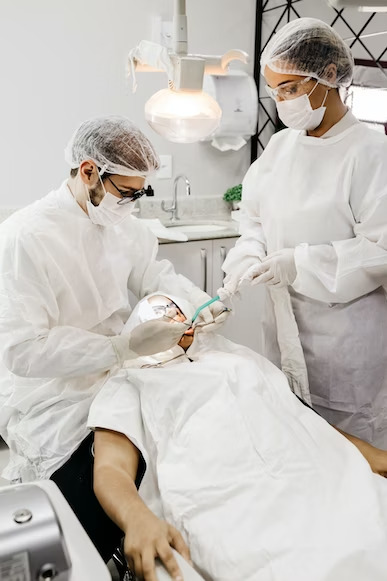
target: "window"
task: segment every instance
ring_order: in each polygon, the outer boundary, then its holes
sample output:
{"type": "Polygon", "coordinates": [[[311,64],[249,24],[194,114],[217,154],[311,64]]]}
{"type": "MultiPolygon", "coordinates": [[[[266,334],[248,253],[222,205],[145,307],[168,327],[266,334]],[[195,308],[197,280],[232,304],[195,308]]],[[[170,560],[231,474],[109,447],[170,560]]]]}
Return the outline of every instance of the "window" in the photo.
{"type": "Polygon", "coordinates": [[[361,65],[355,66],[355,71],[353,83],[345,92],[344,98],[344,102],[349,106],[356,118],[373,128],[383,133],[387,134],[387,69],[383,72],[371,62],[367,66],[363,60],[361,65]]]}

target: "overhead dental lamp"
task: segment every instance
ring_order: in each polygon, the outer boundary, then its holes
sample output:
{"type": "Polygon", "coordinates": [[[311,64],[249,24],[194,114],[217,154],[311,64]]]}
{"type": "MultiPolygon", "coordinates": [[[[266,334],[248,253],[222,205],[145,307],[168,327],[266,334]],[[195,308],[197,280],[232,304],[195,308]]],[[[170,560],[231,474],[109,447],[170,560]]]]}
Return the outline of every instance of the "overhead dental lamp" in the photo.
{"type": "Polygon", "coordinates": [[[205,73],[210,74],[223,75],[227,74],[229,63],[233,60],[239,60],[247,64],[248,54],[239,50],[232,50],[222,56],[194,55],[188,54],[186,4],[185,0],[174,0],[173,35],[173,52],[168,52],[167,48],[152,42],[143,41],[129,53],[130,72],[132,73],[134,90],[136,86],[135,71],[165,71],[168,76],[168,88],[159,91],[150,98],[145,105],[145,118],[154,131],[170,141],[180,143],[193,143],[206,138],[218,128],[222,115],[221,108],[215,99],[203,91],[203,81],[205,73]]]}

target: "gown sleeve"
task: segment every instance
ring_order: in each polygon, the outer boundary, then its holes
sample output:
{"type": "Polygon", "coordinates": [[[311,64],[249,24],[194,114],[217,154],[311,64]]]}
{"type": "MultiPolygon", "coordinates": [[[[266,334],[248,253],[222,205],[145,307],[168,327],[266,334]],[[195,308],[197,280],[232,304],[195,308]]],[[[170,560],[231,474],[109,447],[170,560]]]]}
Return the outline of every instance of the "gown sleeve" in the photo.
{"type": "Polygon", "coordinates": [[[58,320],[59,311],[55,296],[42,263],[37,258],[39,251],[32,236],[3,236],[0,240],[0,325],[1,355],[6,368],[17,376],[33,378],[49,378],[79,376],[106,371],[118,363],[118,357],[111,338],[76,327],[59,325],[58,320]]]}
{"type": "Polygon", "coordinates": [[[262,260],[266,255],[266,241],[260,217],[259,204],[259,198],[257,192],[259,181],[259,174],[260,160],[256,160],[249,169],[243,181],[242,188],[242,202],[240,226],[239,230],[241,235],[234,247],[230,250],[222,267],[225,273],[240,278],[253,264],[262,260]]]}
{"type": "Polygon", "coordinates": [[[354,219],[353,238],[335,241],[330,243],[317,245],[301,244],[295,248],[295,257],[297,276],[292,286],[295,291],[316,300],[324,302],[347,303],[387,284],[387,138],[380,136],[373,144],[365,144],[354,164],[350,198],[349,202],[354,219]]]}

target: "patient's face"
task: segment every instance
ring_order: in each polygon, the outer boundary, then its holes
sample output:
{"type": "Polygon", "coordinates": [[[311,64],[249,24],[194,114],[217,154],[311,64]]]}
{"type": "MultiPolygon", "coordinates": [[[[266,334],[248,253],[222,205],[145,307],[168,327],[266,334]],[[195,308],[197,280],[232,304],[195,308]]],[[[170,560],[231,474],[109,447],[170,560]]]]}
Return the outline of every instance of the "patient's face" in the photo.
{"type": "MultiPolygon", "coordinates": [[[[176,322],[182,322],[186,321],[186,317],[179,307],[172,300],[165,296],[161,295],[155,295],[147,299],[155,314],[159,317],[165,317],[169,318],[171,323],[176,322]]],[[[178,344],[181,347],[185,350],[189,348],[193,341],[194,330],[191,328],[187,328],[187,330],[178,344]]]]}
{"type": "Polygon", "coordinates": [[[184,322],[187,318],[185,316],[177,305],[167,297],[161,295],[158,295],[147,298],[148,303],[151,305],[152,309],[157,317],[167,317],[174,321],[180,322],[184,322]]]}

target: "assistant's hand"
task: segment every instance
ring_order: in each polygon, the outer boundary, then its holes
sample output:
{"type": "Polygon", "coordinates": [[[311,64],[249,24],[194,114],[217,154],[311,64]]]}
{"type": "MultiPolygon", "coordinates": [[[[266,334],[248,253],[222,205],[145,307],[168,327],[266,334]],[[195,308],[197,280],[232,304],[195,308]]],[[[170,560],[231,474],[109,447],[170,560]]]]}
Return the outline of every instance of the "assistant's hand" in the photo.
{"type": "Polygon", "coordinates": [[[159,519],[144,505],[139,507],[131,513],[129,527],[125,530],[124,551],[129,566],[139,578],[148,581],[157,581],[155,570],[155,559],[159,557],[174,581],[183,581],[182,574],[171,549],[172,547],[181,554],[183,558],[191,564],[189,550],[184,541],[180,533],[172,526],[166,522],[159,519]]]}
{"type": "Polygon", "coordinates": [[[241,282],[246,281],[250,281],[252,285],[261,284],[275,285],[277,287],[284,287],[292,284],[296,278],[297,274],[294,255],[295,249],[283,249],[270,254],[262,260],[262,262],[251,267],[241,280],[241,282]]]}
{"type": "Polygon", "coordinates": [[[128,337],[129,349],[137,354],[141,356],[147,355],[151,355],[165,351],[172,348],[179,343],[183,335],[188,330],[188,325],[184,323],[172,322],[169,319],[166,321],[159,319],[148,321],[134,328],[128,337]]]}
{"type": "Polygon", "coordinates": [[[257,267],[261,264],[261,260],[257,257],[242,257],[238,264],[226,275],[223,281],[223,295],[224,296],[220,295],[221,300],[225,300],[226,297],[230,298],[234,296],[238,296],[238,292],[240,287],[241,281],[245,279],[245,276],[251,268],[255,266],[257,267]]]}

